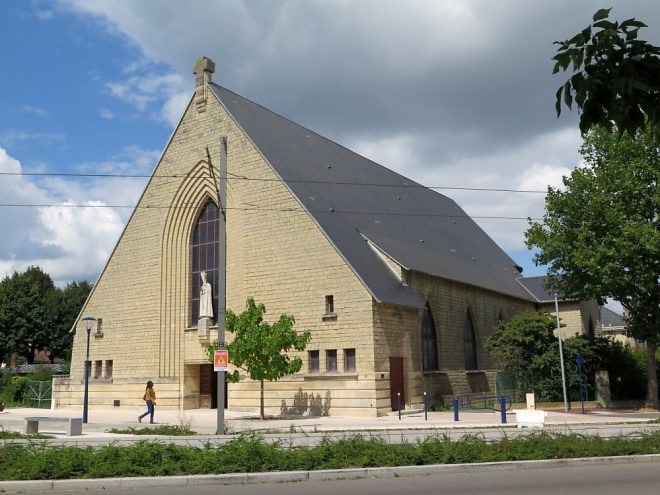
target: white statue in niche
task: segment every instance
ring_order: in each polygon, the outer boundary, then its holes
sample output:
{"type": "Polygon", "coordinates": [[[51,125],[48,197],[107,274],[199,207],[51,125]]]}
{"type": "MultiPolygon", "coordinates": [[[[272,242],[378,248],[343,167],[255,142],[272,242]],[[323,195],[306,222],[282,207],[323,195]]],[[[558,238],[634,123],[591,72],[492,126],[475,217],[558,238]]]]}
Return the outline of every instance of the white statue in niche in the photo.
{"type": "Polygon", "coordinates": [[[200,274],[202,283],[200,288],[199,305],[199,319],[206,318],[213,319],[213,314],[212,289],[211,284],[207,280],[207,273],[202,270],[200,274]]]}

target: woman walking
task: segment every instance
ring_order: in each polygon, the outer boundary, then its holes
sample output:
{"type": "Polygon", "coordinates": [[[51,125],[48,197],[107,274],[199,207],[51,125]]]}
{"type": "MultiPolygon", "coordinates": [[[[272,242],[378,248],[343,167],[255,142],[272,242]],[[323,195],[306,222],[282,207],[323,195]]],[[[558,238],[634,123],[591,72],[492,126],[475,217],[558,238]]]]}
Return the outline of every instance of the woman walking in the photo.
{"type": "Polygon", "coordinates": [[[138,417],[138,421],[141,423],[142,420],[145,416],[150,415],[150,423],[153,424],[154,422],[154,411],[156,403],[156,395],[154,390],[152,381],[148,381],[147,383],[145,392],[142,399],[146,402],[147,407],[147,411],[138,417]]]}

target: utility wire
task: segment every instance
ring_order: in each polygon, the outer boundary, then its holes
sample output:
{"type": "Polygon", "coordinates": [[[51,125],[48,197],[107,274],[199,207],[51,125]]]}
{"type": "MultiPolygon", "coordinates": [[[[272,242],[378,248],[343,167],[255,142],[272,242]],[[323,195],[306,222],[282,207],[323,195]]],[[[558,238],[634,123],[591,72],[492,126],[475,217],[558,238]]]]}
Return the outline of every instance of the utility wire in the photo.
{"type": "MultiPolygon", "coordinates": [[[[362,211],[342,210],[328,209],[330,210],[291,208],[271,208],[249,207],[227,207],[225,210],[267,212],[298,213],[327,213],[384,216],[430,217],[452,218],[491,219],[514,220],[528,220],[529,217],[497,216],[474,216],[465,214],[459,215],[413,213],[376,211],[362,211]]],[[[109,205],[105,204],[101,205],[81,204],[38,204],[20,203],[10,204],[0,204],[0,207],[10,207],[25,208],[29,207],[44,208],[94,208],[99,209],[110,208],[153,209],[175,209],[198,208],[198,205],[176,205],[172,206],[158,205],[144,205],[140,206],[122,205],[109,205]]],[[[532,218],[532,220],[542,220],[538,218],[532,218]]]]}
{"type": "MultiPolygon", "coordinates": [[[[500,192],[515,193],[538,194],[546,194],[548,191],[538,190],[531,190],[508,188],[483,188],[451,186],[426,186],[418,184],[391,184],[360,182],[324,181],[320,181],[297,179],[261,178],[242,176],[228,173],[234,177],[228,177],[227,181],[241,180],[263,182],[277,182],[311,184],[336,185],[377,187],[402,188],[418,188],[438,190],[450,190],[484,192],[500,192]]],[[[179,178],[202,179],[210,179],[209,175],[197,176],[189,176],[184,174],[164,175],[124,174],[98,174],[66,173],[38,173],[0,172],[0,176],[58,177],[115,178],[137,179],[148,178],[179,178]]]]}

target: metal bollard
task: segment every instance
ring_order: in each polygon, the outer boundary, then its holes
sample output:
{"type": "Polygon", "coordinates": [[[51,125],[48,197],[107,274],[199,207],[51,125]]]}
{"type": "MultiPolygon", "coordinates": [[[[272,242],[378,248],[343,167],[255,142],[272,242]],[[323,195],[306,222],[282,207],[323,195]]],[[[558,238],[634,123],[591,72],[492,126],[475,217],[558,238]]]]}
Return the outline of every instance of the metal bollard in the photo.
{"type": "Polygon", "coordinates": [[[459,415],[458,402],[458,398],[454,398],[453,401],[454,421],[459,421],[459,415]]]}
{"type": "Polygon", "coordinates": [[[428,410],[427,397],[427,393],[425,392],[423,393],[424,405],[424,409],[425,421],[429,420],[428,419],[428,415],[427,414],[428,410]]]}
{"type": "Polygon", "coordinates": [[[401,412],[400,395],[401,395],[399,391],[397,394],[397,401],[398,417],[400,421],[401,419],[401,412]]]}
{"type": "Polygon", "coordinates": [[[499,397],[500,404],[501,420],[502,424],[506,424],[507,423],[506,412],[506,402],[505,395],[504,397],[503,395],[499,397]]]}

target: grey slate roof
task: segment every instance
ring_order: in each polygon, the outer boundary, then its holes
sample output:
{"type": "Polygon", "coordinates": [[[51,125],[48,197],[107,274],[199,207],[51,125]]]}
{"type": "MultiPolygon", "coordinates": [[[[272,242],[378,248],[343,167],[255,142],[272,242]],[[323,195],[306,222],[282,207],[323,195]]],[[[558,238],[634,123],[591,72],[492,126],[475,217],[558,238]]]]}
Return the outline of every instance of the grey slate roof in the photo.
{"type": "Polygon", "coordinates": [[[573,299],[566,298],[561,291],[549,290],[545,288],[545,282],[546,276],[538,276],[536,277],[527,277],[518,279],[519,283],[524,287],[533,298],[535,302],[542,303],[549,303],[554,302],[554,295],[557,291],[559,301],[567,301],[573,299]]]}
{"type": "Polygon", "coordinates": [[[209,87],[232,117],[316,221],[373,295],[377,301],[421,308],[425,304],[407,287],[402,284],[366,241],[368,239],[405,268],[532,301],[529,293],[516,280],[521,276],[513,260],[451,199],[400,175],[212,82],[209,87]]]}
{"type": "Polygon", "coordinates": [[[623,316],[613,311],[608,308],[603,306],[601,309],[601,326],[604,331],[611,330],[621,330],[625,328],[625,322],[623,316]]]}

